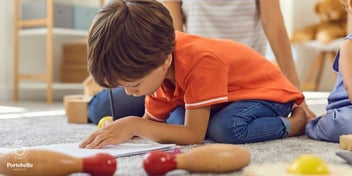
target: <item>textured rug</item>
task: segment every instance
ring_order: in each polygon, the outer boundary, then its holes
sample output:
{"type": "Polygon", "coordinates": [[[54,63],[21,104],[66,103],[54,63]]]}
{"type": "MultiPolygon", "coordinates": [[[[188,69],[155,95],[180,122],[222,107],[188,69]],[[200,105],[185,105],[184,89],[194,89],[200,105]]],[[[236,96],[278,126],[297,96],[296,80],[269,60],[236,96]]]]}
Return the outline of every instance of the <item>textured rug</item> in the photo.
{"type": "MultiPolygon", "coordinates": [[[[0,118],[0,147],[21,147],[61,143],[76,142],[80,142],[96,129],[96,125],[86,124],[73,124],[67,123],[65,115],[53,115],[49,116],[12,118],[0,118]]],[[[312,140],[303,135],[299,137],[293,137],[284,139],[265,142],[240,145],[248,148],[251,154],[251,161],[250,165],[254,165],[264,163],[273,163],[280,162],[289,163],[298,156],[304,154],[313,154],[319,157],[329,164],[340,164],[344,165],[347,163],[338,157],[334,153],[345,150],[340,149],[338,144],[312,140]]],[[[117,158],[118,168],[115,175],[146,175],[142,165],[144,155],[133,156],[117,158]]],[[[317,115],[323,113],[325,105],[317,98],[310,98],[311,108],[317,115]]],[[[215,175],[211,173],[206,174],[194,173],[190,173],[186,171],[178,170],[167,173],[167,175],[215,175]]],[[[188,145],[186,146],[178,146],[182,152],[185,152],[200,145],[188,145]]],[[[151,142],[139,138],[135,138],[128,142],[137,143],[146,143],[151,142]]],[[[242,175],[242,170],[235,172],[217,175],[231,175],[238,176],[242,175]]]]}

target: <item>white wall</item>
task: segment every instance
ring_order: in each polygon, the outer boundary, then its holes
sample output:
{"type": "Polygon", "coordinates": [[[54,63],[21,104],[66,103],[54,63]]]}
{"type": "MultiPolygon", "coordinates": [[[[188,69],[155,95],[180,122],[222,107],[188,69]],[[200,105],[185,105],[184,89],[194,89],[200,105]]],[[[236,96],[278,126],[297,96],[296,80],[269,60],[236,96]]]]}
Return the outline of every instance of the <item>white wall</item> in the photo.
{"type": "Polygon", "coordinates": [[[280,0],[280,3],[282,12],[284,19],[285,25],[288,33],[290,36],[292,31],[291,31],[293,23],[292,23],[294,16],[293,11],[294,9],[292,7],[294,3],[294,1],[288,0],[280,0]]]}

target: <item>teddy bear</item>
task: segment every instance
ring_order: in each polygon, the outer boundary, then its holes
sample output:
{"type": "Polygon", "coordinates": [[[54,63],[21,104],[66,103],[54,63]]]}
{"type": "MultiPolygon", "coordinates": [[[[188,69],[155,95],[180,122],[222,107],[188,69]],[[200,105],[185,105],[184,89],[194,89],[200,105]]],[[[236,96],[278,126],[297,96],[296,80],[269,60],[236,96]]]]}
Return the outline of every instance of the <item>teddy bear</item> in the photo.
{"type": "Polygon", "coordinates": [[[347,13],[339,0],[319,0],[315,5],[315,13],[319,14],[320,19],[319,23],[312,24],[300,29],[295,30],[290,40],[293,43],[303,42],[311,40],[316,40],[326,44],[338,38],[345,37],[347,34],[347,13]]]}

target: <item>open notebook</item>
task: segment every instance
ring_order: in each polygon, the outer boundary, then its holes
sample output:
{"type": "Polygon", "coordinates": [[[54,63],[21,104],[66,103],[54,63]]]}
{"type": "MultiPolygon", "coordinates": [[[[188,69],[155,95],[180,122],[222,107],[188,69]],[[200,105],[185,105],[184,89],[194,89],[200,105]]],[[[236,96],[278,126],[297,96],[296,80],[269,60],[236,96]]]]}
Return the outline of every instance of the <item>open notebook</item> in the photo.
{"type": "Polygon", "coordinates": [[[131,155],[144,154],[150,151],[155,150],[172,150],[177,146],[174,144],[160,144],[156,143],[148,144],[124,143],[116,145],[110,145],[105,147],[101,149],[87,149],[79,148],[79,143],[66,143],[62,144],[57,144],[45,145],[29,147],[17,148],[18,149],[12,148],[0,148],[0,152],[1,154],[12,151],[21,150],[20,152],[25,152],[29,149],[44,149],[51,150],[70,155],[76,157],[86,157],[91,156],[98,153],[107,153],[113,155],[114,157],[131,156],[131,155]]]}

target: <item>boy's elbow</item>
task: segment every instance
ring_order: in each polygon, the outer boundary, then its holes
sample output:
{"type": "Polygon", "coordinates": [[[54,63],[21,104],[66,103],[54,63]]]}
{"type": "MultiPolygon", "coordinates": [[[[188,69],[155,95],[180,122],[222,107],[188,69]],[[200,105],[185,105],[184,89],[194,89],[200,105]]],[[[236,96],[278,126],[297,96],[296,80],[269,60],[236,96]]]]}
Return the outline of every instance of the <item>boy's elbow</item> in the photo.
{"type": "Polygon", "coordinates": [[[174,143],[178,145],[189,145],[198,144],[202,144],[204,140],[195,139],[195,140],[192,139],[190,140],[177,141],[179,142],[175,141],[165,140],[156,140],[155,142],[162,144],[167,144],[174,143]]]}
{"type": "Polygon", "coordinates": [[[160,140],[156,141],[156,142],[164,144],[174,143],[178,145],[185,145],[202,144],[204,141],[204,137],[199,137],[191,135],[190,135],[186,137],[182,137],[181,139],[171,140],[160,140]]]}
{"type": "Polygon", "coordinates": [[[202,144],[204,141],[204,136],[196,135],[191,135],[193,136],[189,138],[189,144],[202,144]]]}
{"type": "Polygon", "coordinates": [[[188,130],[181,132],[182,135],[179,134],[181,133],[176,133],[178,134],[173,133],[173,135],[168,136],[164,136],[164,138],[158,140],[154,139],[155,142],[162,143],[174,143],[180,145],[188,145],[197,144],[201,144],[203,143],[205,138],[205,134],[201,134],[196,132],[196,131],[191,130],[188,130]]]}
{"type": "Polygon", "coordinates": [[[202,144],[204,141],[204,139],[187,139],[189,140],[185,140],[177,143],[179,145],[189,145],[202,144]]]}
{"type": "Polygon", "coordinates": [[[204,141],[204,139],[196,139],[198,140],[193,140],[195,141],[191,144],[202,144],[204,141]]]}

